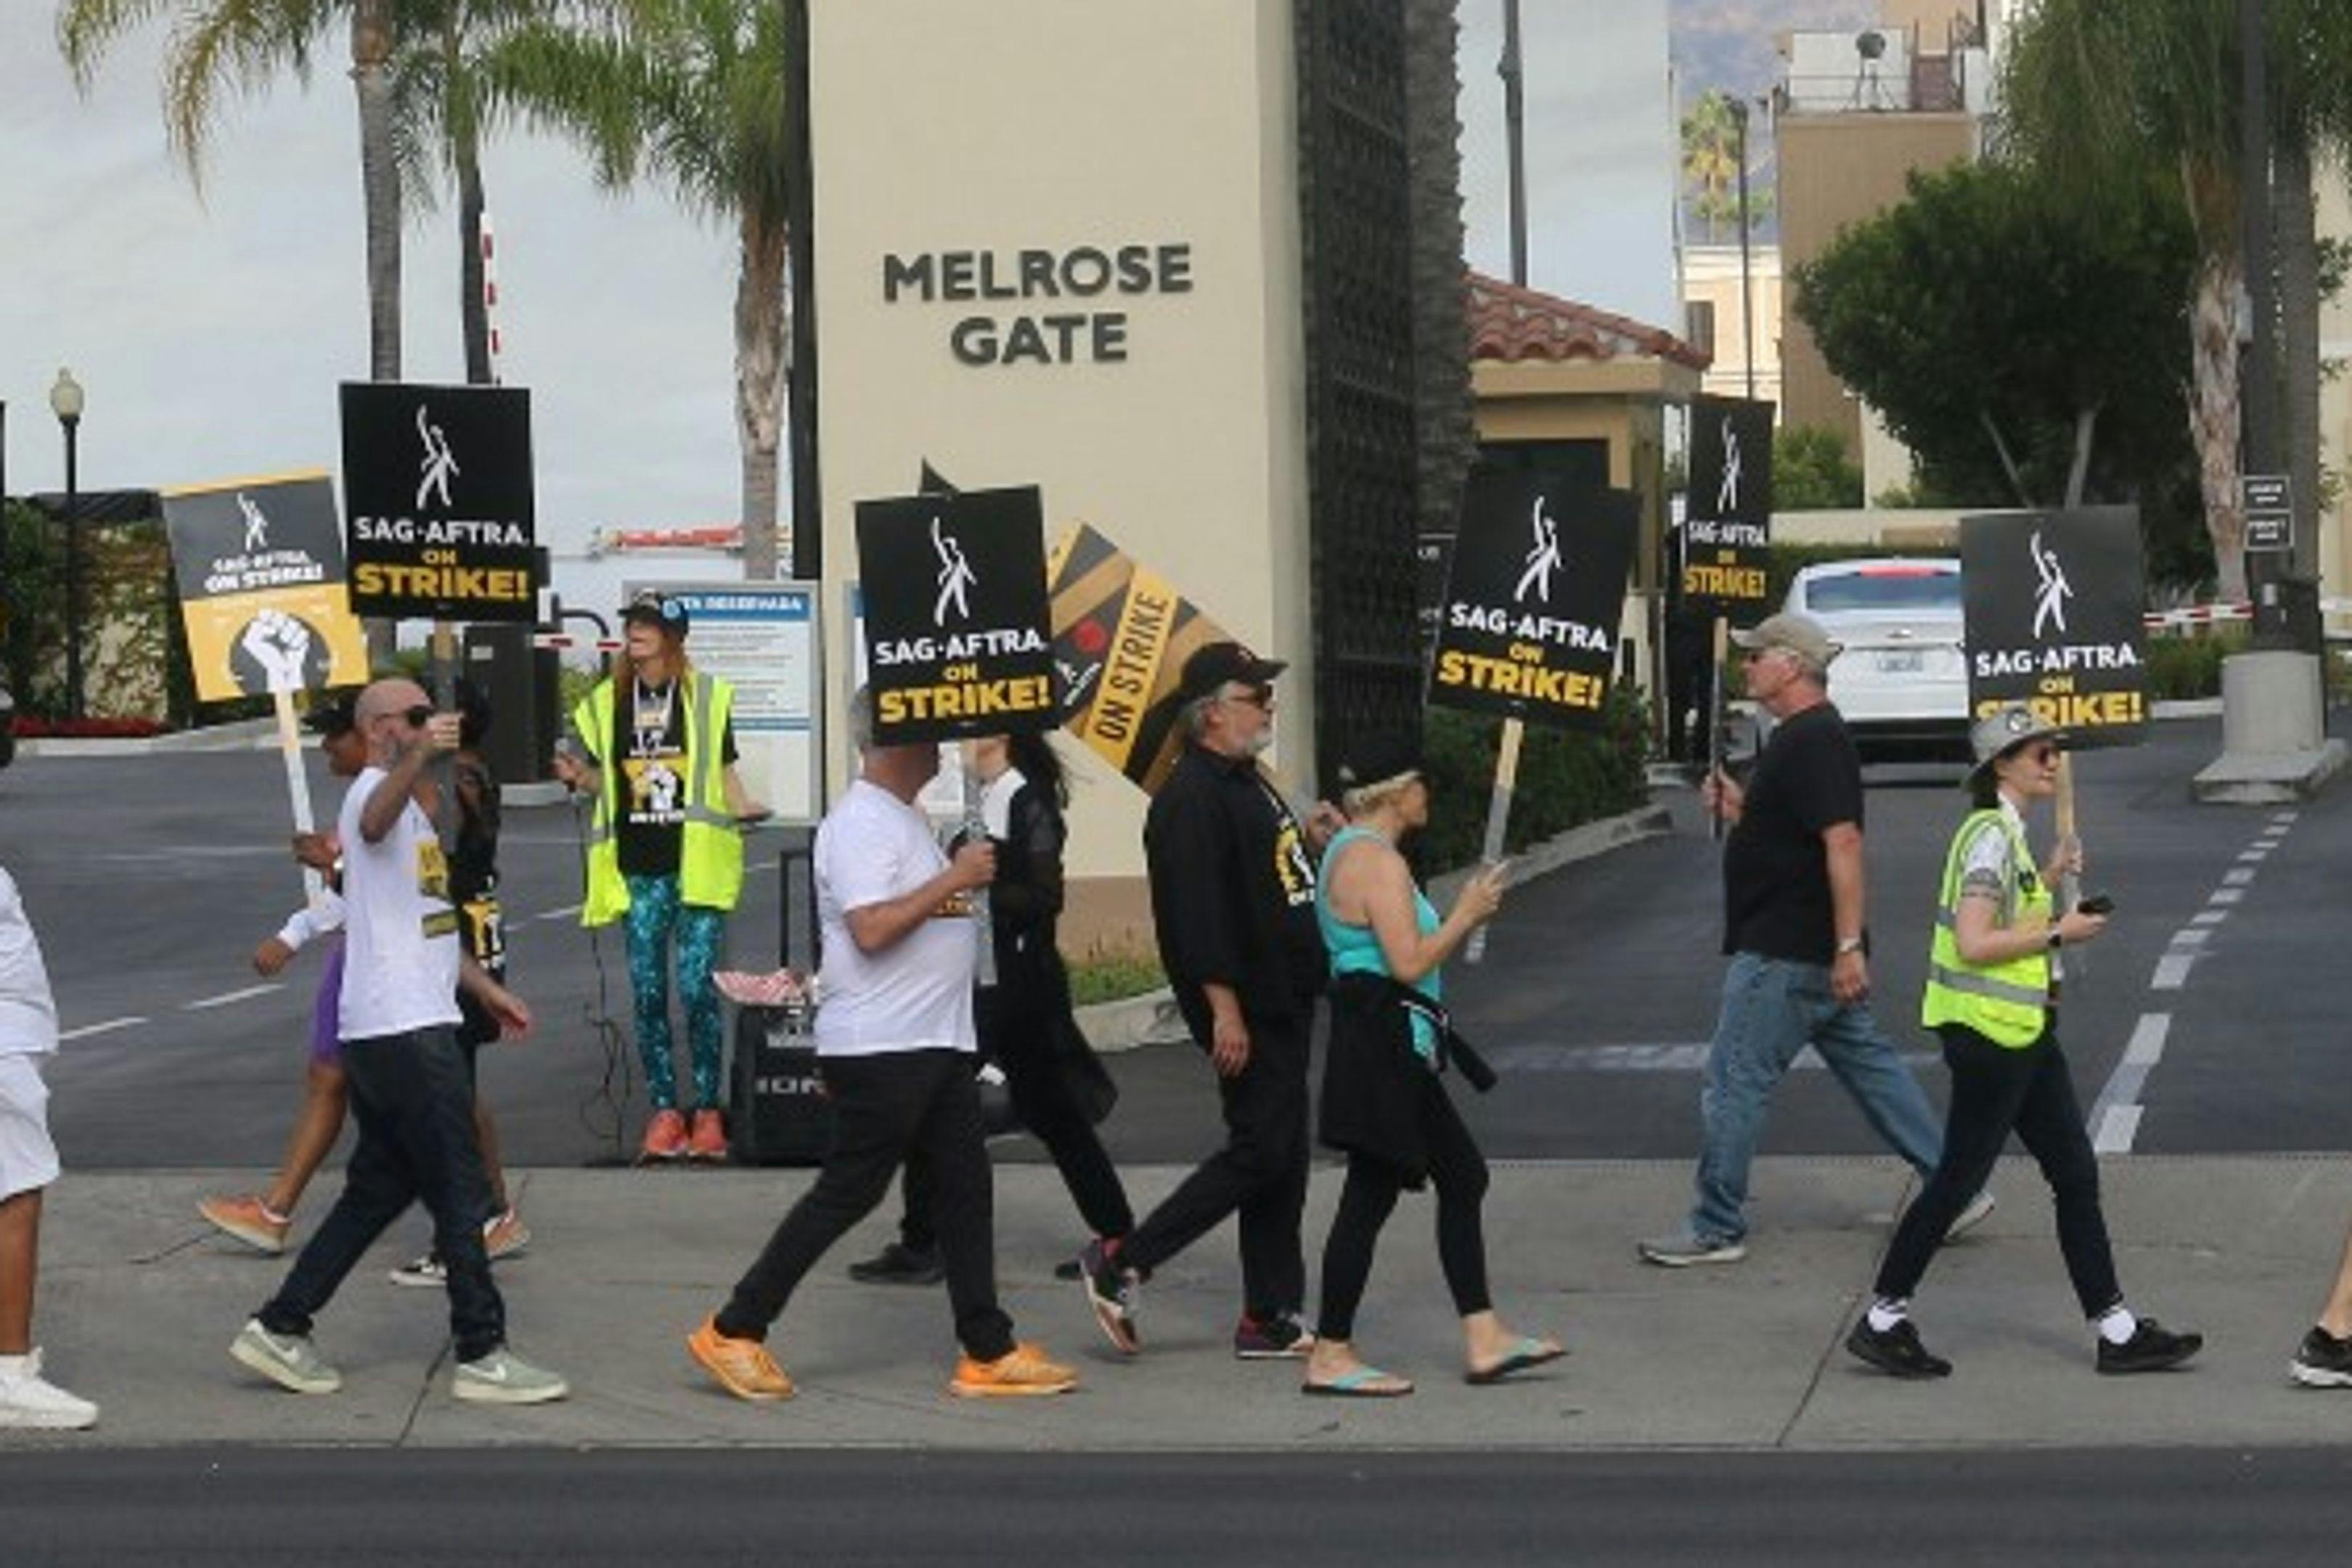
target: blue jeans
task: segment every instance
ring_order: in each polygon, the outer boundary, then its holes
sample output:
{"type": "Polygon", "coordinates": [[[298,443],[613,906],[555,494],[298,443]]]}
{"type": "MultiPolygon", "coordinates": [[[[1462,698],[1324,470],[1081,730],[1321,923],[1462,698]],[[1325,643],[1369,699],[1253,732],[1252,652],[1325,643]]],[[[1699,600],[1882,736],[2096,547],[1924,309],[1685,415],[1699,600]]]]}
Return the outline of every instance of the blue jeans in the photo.
{"type": "Polygon", "coordinates": [[[434,1252],[446,1262],[452,1337],[458,1361],[478,1360],[504,1343],[504,1307],[491,1276],[481,1227],[490,1204],[477,1138],[466,1058],[450,1026],[441,1026],[409,1033],[343,1042],[342,1059],[359,1139],[348,1161],[344,1189],[272,1300],[257,1314],[265,1328],[280,1335],[304,1335],[361,1257],[413,1203],[422,1201],[435,1221],[434,1252]]]}
{"type": "Polygon", "coordinates": [[[1745,1236],[1744,1210],[1750,1164],[1774,1087],[1804,1046],[1811,1042],[1858,1104],[1874,1128],[1924,1178],[1940,1160],[1942,1139],[1938,1121],[1917,1079],[1879,1028],[1866,1003],[1840,1004],[1831,991],[1829,967],[1743,952],[1734,955],[1726,975],[1719,1019],[1708,1058],[1700,1100],[1704,1134],[1690,1224],[1693,1236],[1711,1241],[1737,1241],[1745,1236]]]}

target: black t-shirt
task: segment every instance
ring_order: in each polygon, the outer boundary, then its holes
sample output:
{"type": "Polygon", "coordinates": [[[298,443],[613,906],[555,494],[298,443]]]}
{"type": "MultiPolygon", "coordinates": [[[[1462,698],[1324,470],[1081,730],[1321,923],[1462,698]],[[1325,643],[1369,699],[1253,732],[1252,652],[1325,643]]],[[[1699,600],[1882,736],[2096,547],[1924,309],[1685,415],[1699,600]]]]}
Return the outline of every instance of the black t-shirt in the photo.
{"type": "Polygon", "coordinates": [[[1775,728],[1748,784],[1741,818],[1730,830],[1724,858],[1726,908],[1724,951],[1827,965],[1833,960],[1837,936],[1822,834],[1839,822],[1864,826],[1864,795],[1858,754],[1837,710],[1825,701],[1790,717],[1775,728]]]}
{"type": "Polygon", "coordinates": [[[1327,962],[1314,910],[1315,873],[1298,822],[1252,759],[1227,759],[1189,745],[1149,809],[1144,836],[1158,943],[1180,1009],[1199,1039],[1207,1041],[1210,1015],[1202,985],[1213,981],[1234,988],[1245,1016],[1277,1020],[1304,1018],[1325,981],[1327,962]]]}
{"type": "MultiPolygon", "coordinates": [[[[686,756],[686,687],[675,680],[666,688],[642,688],[632,679],[614,683],[614,734],[608,754],[620,769],[616,846],[620,868],[625,876],[674,876],[679,868],[690,759],[686,756]]],[[[721,762],[731,765],[738,757],[730,720],[721,737],[721,762]]]]}

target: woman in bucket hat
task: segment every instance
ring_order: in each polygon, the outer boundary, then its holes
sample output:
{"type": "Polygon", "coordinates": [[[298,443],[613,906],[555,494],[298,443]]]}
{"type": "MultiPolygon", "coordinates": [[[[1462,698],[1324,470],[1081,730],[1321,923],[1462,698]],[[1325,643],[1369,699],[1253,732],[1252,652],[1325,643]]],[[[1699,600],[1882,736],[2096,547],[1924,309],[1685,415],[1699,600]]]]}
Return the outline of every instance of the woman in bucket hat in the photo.
{"type": "Polygon", "coordinates": [[[2098,900],[2059,912],[2052,890],[2065,872],[2080,870],[2080,846],[2065,836],[2040,866],[2028,850],[2023,809],[2055,794],[2064,735],[2021,703],[2010,703],[1979,719],[1971,736],[1976,763],[1967,780],[1974,805],[1951,841],[1943,874],[1921,1020],[1939,1035],[1953,1082],[1942,1160],[1899,1225],[1878,1269],[1874,1300],[1845,1342],[1851,1354],[1899,1378],[1942,1378],[1952,1365],[1926,1349],[1908,1316],[1909,1300],[1956,1215],[1988,1178],[2011,1131],[2036,1160],[2053,1194],[2060,1245],[2081,1309],[2096,1331],[2095,1367],[2102,1374],[2157,1371],[2180,1364],[2201,1349],[2201,1334],[2169,1331],[2124,1305],[2100,1200],[2098,1166],[2056,1029],[2061,952],[2101,934],[2108,916],[2098,900]]]}

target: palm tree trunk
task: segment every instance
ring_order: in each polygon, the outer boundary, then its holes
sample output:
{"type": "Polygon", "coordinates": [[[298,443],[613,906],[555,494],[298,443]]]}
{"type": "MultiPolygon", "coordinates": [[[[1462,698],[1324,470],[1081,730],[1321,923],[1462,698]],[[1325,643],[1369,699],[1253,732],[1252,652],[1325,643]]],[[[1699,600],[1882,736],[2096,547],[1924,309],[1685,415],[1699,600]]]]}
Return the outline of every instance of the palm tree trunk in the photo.
{"type": "Polygon", "coordinates": [[[2215,557],[2218,596],[2226,602],[2242,602],[2248,597],[2243,548],[2245,525],[2238,488],[2241,394],[2235,304],[2242,268],[2238,254],[2209,246],[2196,271],[2191,310],[2192,355],[2189,402],[2190,434],[2197,453],[2207,527],[2215,557]]]}
{"type": "Polygon", "coordinates": [[[783,225],[747,212],[740,218],[740,261],[735,310],[738,424],[741,460],[741,522],[745,578],[762,582],[775,578],[778,560],[779,462],[787,326],[784,288],[789,237],[783,225]]]}
{"type": "Polygon", "coordinates": [[[490,354],[488,310],[485,292],[485,267],[482,246],[482,220],[486,206],[476,131],[468,124],[455,139],[460,244],[461,318],[467,384],[476,385],[488,385],[494,380],[490,354]]]}
{"type": "MultiPolygon", "coordinates": [[[[370,380],[397,382],[401,375],[401,199],[393,143],[392,88],[387,66],[394,41],[394,0],[359,0],[352,13],[352,70],[359,108],[370,332],[370,380]]],[[[385,668],[394,649],[394,628],[390,621],[375,617],[365,624],[371,665],[385,668]]]]}
{"type": "Polygon", "coordinates": [[[2288,468],[2294,510],[2294,571],[2299,575],[2315,575],[2318,569],[2316,524],[2321,468],[2319,255],[2311,149],[2303,140],[2285,137],[2275,151],[2276,225],[2282,316],[2280,338],[2284,358],[2288,468]]]}

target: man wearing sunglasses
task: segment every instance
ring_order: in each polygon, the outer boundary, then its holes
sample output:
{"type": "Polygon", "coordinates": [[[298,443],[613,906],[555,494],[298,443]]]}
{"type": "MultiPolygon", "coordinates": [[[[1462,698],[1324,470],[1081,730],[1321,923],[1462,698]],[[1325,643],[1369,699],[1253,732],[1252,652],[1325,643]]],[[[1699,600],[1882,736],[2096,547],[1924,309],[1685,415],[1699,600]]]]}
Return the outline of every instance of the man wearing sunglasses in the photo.
{"type": "Polygon", "coordinates": [[[1275,681],[1286,667],[1227,640],[1203,645],[1185,661],[1178,687],[1187,746],[1149,809],[1144,836],[1160,954],[1188,1028],[1216,1070],[1228,1141],[1121,1242],[1091,1242],[1080,1262],[1088,1300],[1108,1339],[1127,1354],[1140,1349],[1133,1312],[1139,1280],[1231,1215],[1238,1215],[1244,1306],[1233,1340],[1243,1359],[1297,1358],[1312,1348],[1313,1337],[1300,1323],[1306,1282],[1300,1227],[1309,1161],[1307,1052],[1314,998],[1322,989],[1328,963],[1315,914],[1314,856],[1337,819],[1336,808],[1319,807],[1304,828],[1258,764],[1274,736],[1275,681]]]}
{"type": "Polygon", "coordinates": [[[481,1223],[489,1204],[455,997],[461,984],[511,1037],[530,1028],[529,1009],[462,953],[445,852],[434,827],[430,762],[461,744],[460,716],[436,713],[415,681],[380,680],[362,691],[354,714],[371,759],[346,794],[337,826],[345,862],[346,959],[337,1016],[343,1066],[359,1135],[338,1200],[274,1296],[230,1345],[234,1359],[292,1392],[334,1393],[342,1379],[311,1344],[312,1321],[363,1254],[415,1201],[433,1215],[436,1250],[446,1265],[455,1357],[452,1394],[462,1401],[525,1405],[564,1397],[566,1381],[507,1350],[503,1300],[492,1280],[481,1223]]]}
{"type": "MultiPolygon", "coordinates": [[[[1722,863],[1727,912],[1723,951],[1731,957],[1701,1091],[1702,1139],[1693,1208],[1682,1230],[1638,1244],[1643,1259],[1664,1267],[1736,1263],[1744,1258],[1748,1172],[1775,1086],[1807,1043],[1813,1046],[1882,1137],[1925,1178],[1935,1170],[1942,1151],[1941,1126],[1918,1080],[1877,1024],[1867,1004],[1870,986],[1864,920],[1864,795],[1858,753],[1826,689],[1827,671],[1839,648],[1811,616],[1784,611],[1731,637],[1747,652],[1742,671],[1748,695],[1777,722],[1745,788],[1717,772],[1702,788],[1706,807],[1730,826],[1722,863]]],[[[1990,1194],[1979,1192],[1950,1229],[1955,1234],[1981,1220],[1993,1205],[1990,1194]]]]}

